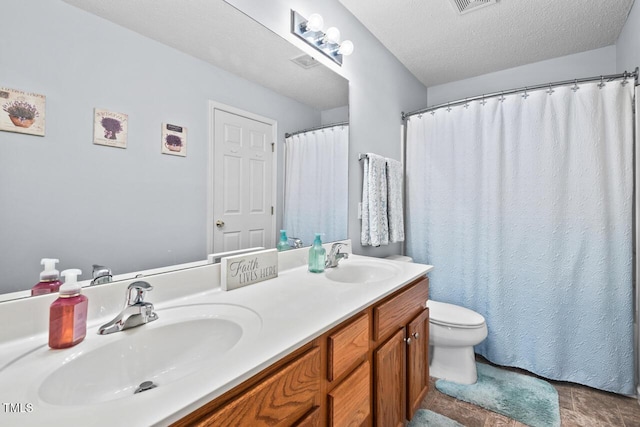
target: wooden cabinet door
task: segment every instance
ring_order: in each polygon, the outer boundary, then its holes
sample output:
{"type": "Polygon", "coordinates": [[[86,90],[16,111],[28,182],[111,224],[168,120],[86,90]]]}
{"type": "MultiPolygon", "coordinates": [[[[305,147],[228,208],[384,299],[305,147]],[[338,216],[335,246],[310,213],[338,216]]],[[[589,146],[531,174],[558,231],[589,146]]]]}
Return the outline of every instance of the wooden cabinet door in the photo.
{"type": "Polygon", "coordinates": [[[336,387],[328,393],[329,411],[329,426],[334,427],[358,427],[370,419],[371,405],[370,390],[371,392],[371,371],[368,359],[356,369],[343,381],[336,387]]]}
{"type": "Polygon", "coordinates": [[[421,403],[428,390],[429,384],[428,341],[429,343],[429,311],[426,309],[413,319],[407,326],[407,419],[411,420],[421,403]]]}
{"type": "Polygon", "coordinates": [[[331,334],[327,339],[328,345],[328,380],[333,381],[347,372],[356,364],[357,360],[366,355],[369,350],[369,345],[370,335],[369,331],[370,319],[367,312],[355,320],[350,322],[340,330],[331,334]]]}
{"type": "Polygon", "coordinates": [[[405,346],[405,329],[400,329],[374,352],[375,407],[375,425],[379,427],[399,427],[404,426],[405,414],[405,346]]]}
{"type": "Polygon", "coordinates": [[[231,427],[290,426],[294,421],[299,419],[315,406],[320,387],[320,365],[321,357],[319,348],[313,348],[258,384],[198,422],[190,422],[189,426],[231,427]]]}

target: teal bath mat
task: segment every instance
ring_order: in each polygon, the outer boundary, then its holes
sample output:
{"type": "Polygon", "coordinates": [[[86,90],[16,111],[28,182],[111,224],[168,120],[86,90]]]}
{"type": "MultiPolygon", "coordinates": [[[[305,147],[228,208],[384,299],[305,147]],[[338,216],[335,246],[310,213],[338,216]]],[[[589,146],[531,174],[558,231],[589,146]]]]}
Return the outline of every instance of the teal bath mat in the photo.
{"type": "Polygon", "coordinates": [[[478,380],[476,384],[468,385],[463,385],[443,380],[436,381],[436,387],[440,392],[456,398],[482,407],[492,411],[506,416],[533,427],[560,427],[559,403],[557,391],[552,385],[545,381],[532,377],[501,369],[485,364],[477,363],[478,380]]]}
{"type": "Polygon", "coordinates": [[[440,414],[424,409],[419,409],[414,416],[410,422],[406,427],[464,427],[463,425],[440,414]]]}

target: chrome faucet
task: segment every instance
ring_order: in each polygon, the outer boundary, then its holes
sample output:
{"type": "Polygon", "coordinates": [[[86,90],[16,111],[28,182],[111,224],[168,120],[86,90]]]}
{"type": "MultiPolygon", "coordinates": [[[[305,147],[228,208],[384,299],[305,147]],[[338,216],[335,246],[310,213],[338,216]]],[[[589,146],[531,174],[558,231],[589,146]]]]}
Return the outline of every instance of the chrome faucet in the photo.
{"type": "Polygon", "coordinates": [[[349,253],[344,252],[340,252],[340,248],[347,245],[344,243],[338,242],[332,244],[331,248],[326,260],[325,264],[325,268],[333,268],[338,267],[339,261],[344,258],[345,259],[349,258],[349,253]]]}
{"type": "Polygon", "coordinates": [[[107,267],[101,265],[93,264],[92,279],[90,286],[99,284],[108,283],[112,281],[112,274],[111,270],[107,267]]]}
{"type": "Polygon", "coordinates": [[[139,326],[153,321],[158,319],[158,315],[155,313],[153,304],[144,301],[146,292],[154,289],[150,284],[144,281],[137,281],[130,284],[127,289],[127,299],[124,309],[111,321],[100,327],[98,333],[102,335],[108,334],[139,326]]]}
{"type": "Polygon", "coordinates": [[[303,246],[303,241],[299,238],[294,237],[290,237],[289,236],[288,241],[290,247],[295,249],[302,248],[303,246]]]}

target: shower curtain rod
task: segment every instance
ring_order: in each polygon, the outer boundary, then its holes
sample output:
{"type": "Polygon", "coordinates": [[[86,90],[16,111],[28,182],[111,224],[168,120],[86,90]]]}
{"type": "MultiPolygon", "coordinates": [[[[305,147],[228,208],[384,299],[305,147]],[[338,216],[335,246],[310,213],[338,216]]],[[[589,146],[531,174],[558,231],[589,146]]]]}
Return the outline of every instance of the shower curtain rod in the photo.
{"type": "Polygon", "coordinates": [[[482,100],[493,97],[512,94],[522,92],[543,89],[581,83],[599,81],[603,83],[613,81],[619,79],[629,79],[633,77],[636,85],[638,85],[639,71],[638,67],[631,73],[626,71],[622,73],[609,75],[561,81],[524,87],[502,91],[466,98],[451,102],[444,103],[407,113],[402,112],[401,117],[404,123],[410,116],[427,113],[441,108],[462,105],[471,101],[482,100]]]}
{"type": "Polygon", "coordinates": [[[324,125],[303,130],[291,133],[285,133],[285,138],[288,138],[295,135],[311,131],[319,130],[333,127],[338,126],[342,126],[349,125],[349,121],[344,121],[346,122],[341,122],[332,124],[324,125]]]}

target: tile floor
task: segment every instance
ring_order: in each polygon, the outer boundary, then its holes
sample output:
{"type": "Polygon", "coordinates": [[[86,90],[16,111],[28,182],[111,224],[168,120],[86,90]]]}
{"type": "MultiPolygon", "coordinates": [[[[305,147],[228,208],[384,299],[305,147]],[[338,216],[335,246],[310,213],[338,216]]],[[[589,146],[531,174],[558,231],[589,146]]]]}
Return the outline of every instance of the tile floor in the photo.
{"type": "MultiPolygon", "coordinates": [[[[637,399],[618,395],[567,382],[548,381],[558,390],[561,421],[562,427],[640,427],[640,405],[637,399]]],[[[522,427],[526,425],[504,416],[456,399],[441,393],[435,387],[435,378],[431,378],[430,391],[422,402],[421,407],[444,415],[468,427],[522,427]]],[[[510,369],[517,372],[532,375],[525,371],[510,369]]],[[[489,362],[479,360],[484,363],[489,362]]]]}

